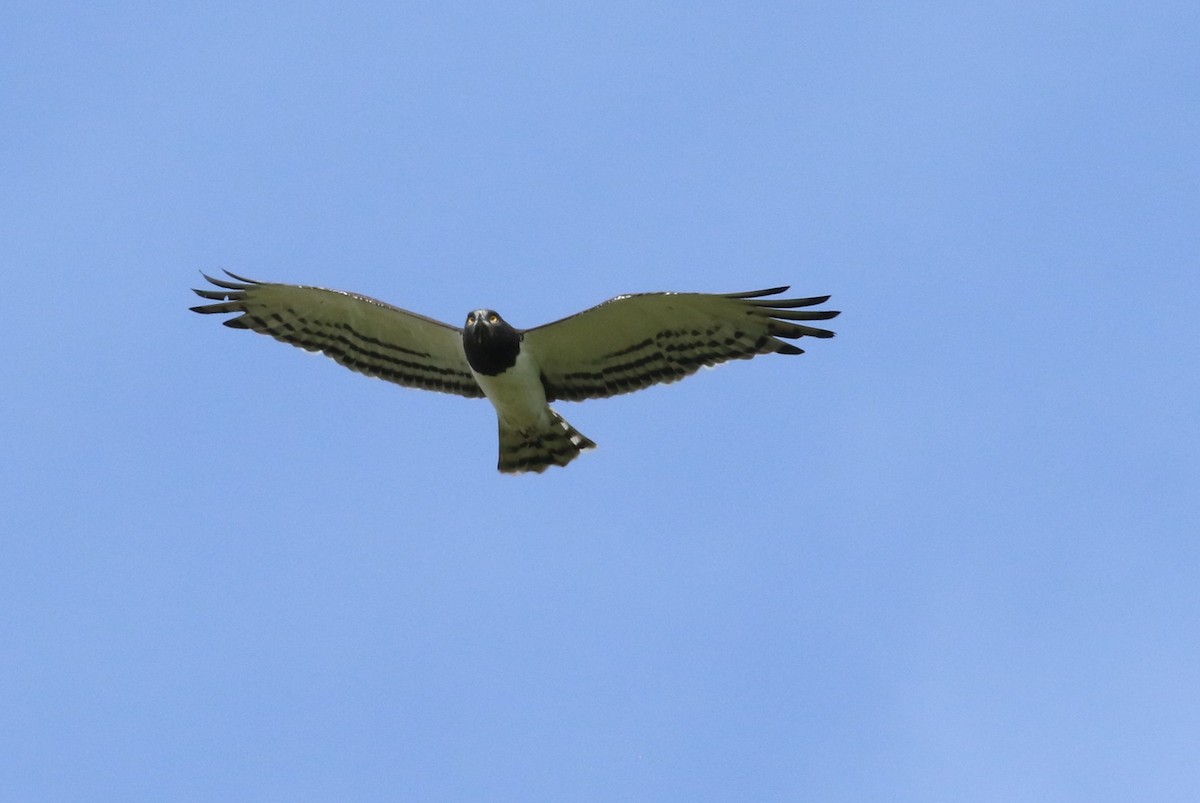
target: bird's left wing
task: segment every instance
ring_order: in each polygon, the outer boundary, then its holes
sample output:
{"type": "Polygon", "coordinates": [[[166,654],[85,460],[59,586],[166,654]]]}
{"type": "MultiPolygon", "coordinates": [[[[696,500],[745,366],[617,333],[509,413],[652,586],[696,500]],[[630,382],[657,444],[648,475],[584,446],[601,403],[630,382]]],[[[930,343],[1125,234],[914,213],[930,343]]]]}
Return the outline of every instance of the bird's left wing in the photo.
{"type": "Polygon", "coordinates": [[[767,353],[800,354],[803,350],[784,340],[806,336],[829,338],[835,333],[798,322],[832,319],[839,311],[802,309],[824,303],[829,296],[797,299],[763,299],[789,289],[781,287],[727,295],[691,293],[652,293],[621,296],[573,316],[524,332],[524,344],[540,367],[548,400],[577,400],[605,397],[637,390],[656,383],[676,381],[697,371],[700,367],[767,353]]]}
{"type": "Polygon", "coordinates": [[[472,397],[483,396],[464,355],[460,329],[361,295],[313,287],[259,282],[226,272],[234,281],[204,276],[219,289],[194,289],[197,296],[217,302],[190,308],[199,313],[242,313],[223,322],[225,326],[256,331],[310,351],[320,351],[351,370],[406,386],[472,397]]]}

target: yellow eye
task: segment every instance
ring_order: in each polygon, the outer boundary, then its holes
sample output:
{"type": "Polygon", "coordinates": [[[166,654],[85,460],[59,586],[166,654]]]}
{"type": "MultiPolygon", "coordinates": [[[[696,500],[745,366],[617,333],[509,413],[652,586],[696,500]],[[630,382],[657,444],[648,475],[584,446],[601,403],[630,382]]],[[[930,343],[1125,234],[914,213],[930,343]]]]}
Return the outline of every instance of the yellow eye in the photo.
{"type": "Polygon", "coordinates": [[[488,316],[488,321],[493,324],[497,323],[499,319],[498,314],[493,313],[488,316]]]}

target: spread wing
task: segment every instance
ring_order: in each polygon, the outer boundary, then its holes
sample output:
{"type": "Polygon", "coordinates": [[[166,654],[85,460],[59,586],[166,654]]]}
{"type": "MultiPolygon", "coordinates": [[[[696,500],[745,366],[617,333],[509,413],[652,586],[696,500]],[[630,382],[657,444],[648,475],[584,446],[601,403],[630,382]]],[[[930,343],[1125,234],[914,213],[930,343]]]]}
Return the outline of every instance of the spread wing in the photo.
{"type": "Polygon", "coordinates": [[[236,282],[204,276],[219,289],[194,289],[196,294],[215,303],[190,308],[197,313],[242,313],[223,322],[225,326],[259,332],[310,351],[320,351],[351,370],[406,386],[472,397],[483,397],[462,350],[461,329],[357,294],[313,287],[259,282],[226,272],[236,282]]]}
{"type": "Polygon", "coordinates": [[[799,322],[832,319],[839,311],[802,309],[826,302],[828,296],[799,299],[762,299],[788,290],[784,287],[727,295],[688,293],[653,293],[621,296],[568,318],[525,331],[523,345],[534,356],[541,369],[548,400],[577,400],[605,397],[636,390],[661,382],[672,382],[696,372],[700,367],[767,353],[800,354],[803,350],[783,340],[806,336],[829,338],[835,333],[799,322]]]}

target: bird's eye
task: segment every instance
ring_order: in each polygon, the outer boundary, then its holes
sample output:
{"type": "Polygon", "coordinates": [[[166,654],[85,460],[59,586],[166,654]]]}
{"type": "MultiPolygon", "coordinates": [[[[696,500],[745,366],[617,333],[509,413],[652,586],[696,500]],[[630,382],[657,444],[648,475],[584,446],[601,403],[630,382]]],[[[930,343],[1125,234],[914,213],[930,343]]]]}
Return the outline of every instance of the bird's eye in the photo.
{"type": "Polygon", "coordinates": [[[488,321],[493,324],[497,323],[499,319],[498,314],[493,313],[488,316],[488,321]]]}

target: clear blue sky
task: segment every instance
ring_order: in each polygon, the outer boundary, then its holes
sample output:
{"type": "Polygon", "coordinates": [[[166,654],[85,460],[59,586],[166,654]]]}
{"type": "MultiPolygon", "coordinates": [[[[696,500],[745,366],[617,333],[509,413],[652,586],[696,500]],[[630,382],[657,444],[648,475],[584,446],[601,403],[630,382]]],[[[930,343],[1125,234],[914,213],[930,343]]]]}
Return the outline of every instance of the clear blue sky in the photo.
{"type": "Polygon", "coordinates": [[[0,247],[5,344],[0,412],[0,800],[1189,801],[1200,799],[1200,376],[1195,321],[1200,298],[1200,11],[1194,3],[700,3],[72,4],[8,2],[0,13],[0,247]],[[627,291],[735,291],[788,283],[801,295],[833,293],[839,336],[796,358],[766,357],[618,399],[560,407],[599,447],[564,470],[513,478],[497,474],[494,413],[486,403],[398,388],[187,310],[200,274],[225,268],[257,278],[351,289],[457,324],[473,307],[493,306],[519,327],[540,324],[627,291]]]}

